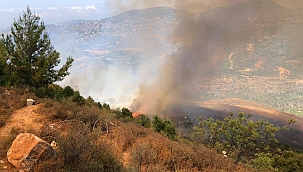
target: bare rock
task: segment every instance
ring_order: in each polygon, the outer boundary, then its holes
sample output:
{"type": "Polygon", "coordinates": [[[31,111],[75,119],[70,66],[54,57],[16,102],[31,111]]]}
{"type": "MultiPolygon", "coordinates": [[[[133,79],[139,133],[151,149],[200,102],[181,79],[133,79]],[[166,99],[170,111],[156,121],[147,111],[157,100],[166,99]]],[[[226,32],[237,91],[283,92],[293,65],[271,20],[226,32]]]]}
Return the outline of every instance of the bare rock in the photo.
{"type": "Polygon", "coordinates": [[[31,171],[38,162],[50,160],[56,156],[56,153],[53,148],[49,144],[38,137],[32,134],[28,133],[20,133],[13,142],[12,146],[10,148],[7,153],[7,157],[9,162],[17,168],[18,170],[23,171],[31,171]]]}

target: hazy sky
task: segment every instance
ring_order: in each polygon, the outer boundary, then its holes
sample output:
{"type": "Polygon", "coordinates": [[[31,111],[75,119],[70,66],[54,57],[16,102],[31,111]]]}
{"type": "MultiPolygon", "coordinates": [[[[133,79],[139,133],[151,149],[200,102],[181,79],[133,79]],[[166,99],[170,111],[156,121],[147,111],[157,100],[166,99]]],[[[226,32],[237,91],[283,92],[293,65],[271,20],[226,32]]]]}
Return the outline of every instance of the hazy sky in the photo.
{"type": "Polygon", "coordinates": [[[42,0],[44,1],[38,0],[0,0],[1,4],[1,9],[10,8],[23,8],[27,6],[28,5],[31,7],[41,7],[60,6],[74,6],[78,5],[80,6],[87,5],[91,5],[100,4],[104,2],[104,0],[83,0],[79,1],[71,0],[42,0]]]}
{"type": "MultiPolygon", "coordinates": [[[[189,4],[196,4],[191,2],[197,2],[197,11],[201,8],[207,9],[208,6],[215,7],[215,6],[230,5],[248,0],[187,0],[189,1],[181,0],[113,0],[46,0],[0,0],[0,28],[7,27],[11,25],[16,17],[17,18],[25,10],[27,5],[35,12],[38,13],[46,24],[50,24],[73,20],[85,19],[86,20],[101,19],[110,16],[115,15],[126,10],[137,8],[144,8],[156,6],[169,6],[177,8],[187,8],[189,4]],[[175,4],[179,4],[178,6],[175,4]]],[[[303,7],[303,0],[274,0],[284,7],[297,8],[303,7]]],[[[191,6],[190,9],[194,9],[191,6]]]]}
{"type": "Polygon", "coordinates": [[[31,10],[39,14],[43,20],[46,24],[50,24],[62,22],[72,20],[87,19],[85,20],[100,19],[108,16],[108,11],[106,7],[106,0],[86,0],[82,1],[68,0],[51,0],[47,1],[35,0],[0,0],[0,28],[9,26],[13,23],[14,19],[18,18],[19,14],[22,14],[25,9],[27,5],[31,8],[31,10]]]}

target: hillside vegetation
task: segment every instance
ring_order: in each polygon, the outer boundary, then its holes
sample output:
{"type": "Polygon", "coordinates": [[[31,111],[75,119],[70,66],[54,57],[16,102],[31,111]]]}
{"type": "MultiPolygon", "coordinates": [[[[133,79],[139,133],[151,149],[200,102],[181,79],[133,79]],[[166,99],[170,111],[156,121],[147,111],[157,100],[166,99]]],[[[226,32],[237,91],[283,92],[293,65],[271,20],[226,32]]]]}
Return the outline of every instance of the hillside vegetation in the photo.
{"type": "MultiPolygon", "coordinates": [[[[288,126],[278,127],[264,120],[252,120],[251,115],[246,113],[233,114],[221,120],[198,118],[199,122],[195,127],[184,113],[184,118],[177,126],[172,120],[157,115],[149,116],[145,114],[138,114],[134,117],[132,112],[128,108],[112,109],[110,104],[97,102],[91,97],[84,98],[78,90],[74,90],[70,86],[62,87],[54,83],[62,80],[69,74],[68,70],[74,59],[68,58],[67,62],[58,69],[60,54],[53,48],[47,35],[44,31],[45,27],[38,16],[32,14],[28,7],[25,13],[13,24],[10,35],[2,35],[0,42],[1,81],[0,94],[0,154],[1,164],[6,163],[4,170],[13,171],[18,170],[7,164],[6,153],[17,134],[24,132],[33,133],[49,143],[55,141],[58,145],[54,148],[58,154],[56,159],[36,164],[34,171],[114,171],[240,171],[300,171],[303,167],[302,159],[303,154],[295,150],[276,139],[276,133],[287,130],[288,126]],[[22,115],[25,121],[30,120],[29,125],[15,125],[11,124],[22,115]],[[26,98],[34,98],[37,104],[35,108],[25,107],[26,98]],[[23,114],[26,112],[34,115],[23,114]],[[42,117],[33,120],[37,116],[42,117]]],[[[295,121],[289,120],[286,125],[292,125],[295,121]]]]}
{"type": "MultiPolygon", "coordinates": [[[[170,120],[156,116],[151,119],[145,115],[133,117],[127,108],[111,110],[109,105],[94,102],[90,97],[86,99],[76,93],[59,100],[47,98],[36,98],[39,107],[35,110],[44,120],[39,122],[43,127],[37,128],[33,127],[26,132],[30,132],[40,137],[49,143],[56,140],[57,144],[58,160],[36,165],[36,171],[181,171],[254,171],[259,170],[278,171],[298,171],[302,166],[301,159],[303,155],[279,144],[275,137],[275,132],[281,129],[265,121],[254,122],[244,113],[227,118],[223,121],[206,120],[200,119],[200,124],[194,127],[183,125],[183,130],[191,130],[191,135],[180,135],[181,128],[177,128],[170,120]]],[[[2,87],[1,100],[7,104],[20,101],[24,102],[25,98],[33,95],[2,87]]],[[[16,135],[21,132],[25,132],[24,126],[19,126],[11,129],[9,136],[1,136],[1,145],[0,159],[5,159],[7,151],[16,135]]],[[[2,112],[1,117],[4,113],[9,118],[11,113],[2,112]]],[[[23,103],[19,108],[26,108],[23,103]]],[[[6,128],[4,124],[0,129],[6,128]]]]}
{"type": "MultiPolygon", "coordinates": [[[[79,103],[79,99],[75,99],[76,94],[72,96],[58,101],[51,99],[36,99],[39,103],[36,112],[45,119],[38,123],[43,124],[42,128],[37,128],[33,127],[27,131],[35,134],[48,142],[56,141],[58,146],[56,150],[58,153],[58,160],[41,164],[35,168],[38,171],[138,171],[172,171],[181,170],[199,171],[203,170],[208,171],[233,171],[233,169],[238,169],[238,171],[248,171],[241,165],[235,164],[233,159],[225,158],[214,150],[207,148],[201,144],[195,144],[191,141],[182,141],[175,132],[168,132],[159,125],[161,120],[165,126],[173,126],[171,130],[175,130],[174,125],[168,120],[162,119],[158,117],[151,120],[146,116],[141,115],[136,118],[130,116],[122,110],[110,110],[109,105],[105,104],[102,105],[94,102],[90,99],[81,99],[83,104],[79,103]]],[[[11,130],[9,136],[1,136],[1,150],[0,159],[4,160],[6,157],[6,153],[15,136],[21,132],[25,132],[25,126],[17,126],[11,130]]],[[[8,88],[2,88],[8,90],[1,93],[3,102],[10,104],[15,101],[24,99],[28,95],[18,96],[20,94],[8,88]]],[[[24,103],[18,108],[25,108],[24,103]]],[[[5,125],[0,128],[1,131],[5,125]]]]}

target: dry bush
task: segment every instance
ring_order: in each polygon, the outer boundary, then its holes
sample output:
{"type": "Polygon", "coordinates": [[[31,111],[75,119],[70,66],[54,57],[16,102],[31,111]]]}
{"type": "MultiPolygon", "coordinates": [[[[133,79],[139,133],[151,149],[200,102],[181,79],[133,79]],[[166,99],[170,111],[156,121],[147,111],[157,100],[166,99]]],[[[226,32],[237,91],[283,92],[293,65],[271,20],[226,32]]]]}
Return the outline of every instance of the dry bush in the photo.
{"type": "MultiPolygon", "coordinates": [[[[219,154],[215,151],[208,149],[201,145],[192,145],[188,142],[185,144],[173,142],[157,133],[153,133],[150,129],[140,127],[136,124],[131,122],[125,123],[117,121],[110,115],[111,111],[105,108],[101,109],[94,106],[80,106],[68,99],[62,100],[60,103],[50,99],[43,99],[43,106],[39,106],[38,113],[43,114],[54,122],[58,120],[62,121],[69,119],[66,126],[68,126],[63,135],[57,130],[52,130],[46,126],[38,135],[48,142],[55,140],[58,144],[58,159],[54,161],[45,162],[38,165],[35,170],[42,171],[123,171],[122,167],[117,158],[121,157],[122,153],[129,152],[131,156],[129,160],[131,164],[128,171],[240,171],[248,171],[246,167],[234,164],[234,161],[219,154]],[[112,125],[113,120],[115,124],[112,125]]],[[[25,91],[21,94],[17,96],[17,91],[12,90],[10,94],[3,94],[0,88],[0,109],[9,109],[10,111],[24,106],[27,98],[34,98],[25,91]]],[[[16,135],[20,132],[15,128],[10,138],[1,138],[0,153],[1,157],[5,156],[8,149],[16,135]]]]}
{"type": "Polygon", "coordinates": [[[125,123],[122,125],[118,127],[115,130],[112,136],[113,138],[113,142],[117,144],[117,147],[118,151],[122,153],[123,152],[132,147],[132,146],[137,140],[138,139],[146,137],[151,132],[150,130],[143,127],[138,127],[138,125],[134,123],[130,122],[129,123],[125,123]]]}
{"type": "Polygon", "coordinates": [[[129,154],[131,157],[124,156],[123,160],[129,171],[227,171],[237,171],[241,172],[248,171],[252,171],[250,168],[235,164],[234,159],[227,158],[213,150],[211,150],[202,145],[195,145],[190,142],[182,143],[172,141],[161,135],[143,127],[139,127],[132,123],[123,123],[116,128],[111,136],[112,138],[112,143],[116,144],[117,153],[116,154],[121,156],[123,153],[129,154]]]}
{"type": "Polygon", "coordinates": [[[142,138],[138,140],[137,141],[130,150],[131,158],[130,163],[131,161],[131,169],[135,169],[137,171],[155,171],[161,169],[160,171],[167,171],[166,167],[164,165],[168,158],[169,158],[170,154],[169,146],[172,142],[170,141],[166,138],[162,136],[156,134],[154,135],[150,135],[145,138],[142,138]]]}
{"type": "Polygon", "coordinates": [[[54,120],[58,119],[62,121],[67,119],[72,120],[77,120],[81,121],[86,124],[90,125],[90,124],[94,125],[95,123],[95,128],[98,122],[99,126],[102,122],[101,117],[102,119],[105,115],[105,114],[109,113],[109,110],[100,109],[99,107],[95,106],[86,106],[88,105],[79,106],[74,102],[70,99],[65,99],[60,102],[52,100],[53,99],[45,99],[43,105],[43,106],[38,109],[39,113],[43,114],[47,114],[46,115],[49,119],[54,120]]]}
{"type": "Polygon", "coordinates": [[[212,150],[208,149],[201,145],[197,146],[187,145],[181,144],[177,144],[171,147],[171,154],[168,165],[168,169],[170,170],[203,171],[207,169],[211,169],[211,171],[237,171],[235,170],[239,168],[237,166],[232,159],[224,157],[224,156],[219,154],[214,150],[212,150]]]}
{"type": "Polygon", "coordinates": [[[70,119],[74,119],[79,110],[79,108],[76,103],[68,99],[65,99],[60,102],[50,99],[45,99],[44,102],[43,106],[38,109],[38,112],[42,114],[45,114],[49,119],[54,120],[58,119],[63,120],[70,119]]]}
{"type": "Polygon", "coordinates": [[[6,102],[7,101],[9,106],[12,110],[16,110],[26,106],[26,100],[29,99],[33,99],[37,102],[35,103],[39,103],[39,101],[38,97],[37,97],[27,89],[7,89],[8,94],[6,94],[7,96],[6,102]]]}
{"type": "Polygon", "coordinates": [[[4,126],[5,125],[7,121],[10,117],[12,114],[12,110],[7,107],[6,102],[5,102],[1,100],[0,101],[0,127],[4,126]]]}
{"type": "Polygon", "coordinates": [[[57,142],[58,147],[57,149],[58,155],[58,159],[55,161],[40,164],[36,169],[38,171],[73,171],[77,172],[88,171],[97,172],[102,171],[111,172],[118,171],[122,171],[122,165],[114,155],[113,151],[111,146],[103,142],[97,142],[97,137],[89,131],[89,127],[78,121],[73,121],[70,125],[70,131],[58,137],[57,142]]]}
{"type": "Polygon", "coordinates": [[[0,157],[6,157],[7,152],[10,147],[12,144],[12,143],[16,137],[16,135],[12,134],[8,135],[10,136],[1,136],[0,139],[0,157]]]}
{"type": "Polygon", "coordinates": [[[201,145],[199,146],[187,145],[176,142],[169,141],[169,140],[160,136],[148,136],[148,137],[138,140],[134,145],[131,150],[131,165],[130,169],[137,171],[156,171],[160,169],[163,171],[227,171],[249,171],[248,169],[240,165],[236,165],[232,159],[227,158],[222,155],[218,154],[215,150],[208,149],[201,145]]]}
{"type": "Polygon", "coordinates": [[[34,167],[34,171],[37,172],[55,172],[53,171],[58,172],[66,172],[66,170],[63,163],[61,161],[55,160],[51,160],[49,161],[45,161],[38,164],[34,167]]]}
{"type": "Polygon", "coordinates": [[[42,139],[49,143],[53,142],[51,141],[56,141],[60,134],[60,132],[63,130],[57,130],[52,127],[49,127],[51,126],[45,124],[42,128],[37,136],[38,136],[42,139]]]}
{"type": "Polygon", "coordinates": [[[79,111],[76,113],[75,118],[76,119],[80,120],[87,125],[91,126],[90,127],[90,131],[92,131],[98,127],[100,127],[102,131],[105,131],[109,128],[107,127],[106,126],[105,121],[104,121],[102,116],[101,118],[101,109],[96,106],[89,106],[86,105],[79,107],[79,111]]]}

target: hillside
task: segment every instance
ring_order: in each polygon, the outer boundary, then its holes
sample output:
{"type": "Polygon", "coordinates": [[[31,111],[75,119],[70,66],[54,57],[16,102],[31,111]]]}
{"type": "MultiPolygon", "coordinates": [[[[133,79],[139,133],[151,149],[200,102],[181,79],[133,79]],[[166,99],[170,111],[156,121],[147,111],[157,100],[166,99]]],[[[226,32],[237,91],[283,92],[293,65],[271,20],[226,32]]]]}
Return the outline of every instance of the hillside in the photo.
{"type": "Polygon", "coordinates": [[[202,102],[191,102],[196,106],[215,111],[220,113],[213,114],[219,119],[225,117],[231,112],[235,114],[240,112],[244,112],[252,114],[252,120],[266,120],[277,126],[282,126],[287,125],[289,119],[292,119],[296,121],[295,124],[289,125],[289,131],[283,132],[278,133],[277,138],[281,140],[281,142],[285,143],[294,148],[303,149],[303,122],[303,118],[296,116],[271,108],[265,106],[254,102],[239,99],[231,98],[229,99],[213,100],[202,102]]]}
{"type": "MultiPolygon", "coordinates": [[[[9,164],[6,159],[6,153],[16,135],[25,132],[32,133],[42,138],[49,143],[55,140],[57,144],[58,159],[55,161],[51,161],[36,167],[36,171],[59,170],[63,168],[63,159],[68,160],[64,168],[79,171],[88,167],[84,165],[90,162],[91,168],[97,168],[100,166],[95,166],[95,161],[104,165],[102,168],[116,168],[116,171],[130,171],[136,169],[140,171],[148,170],[157,171],[178,169],[194,171],[223,171],[253,171],[260,167],[256,166],[252,169],[252,164],[257,165],[250,161],[242,161],[246,164],[234,164],[233,152],[229,152],[230,159],[225,157],[208,146],[195,141],[193,135],[187,135],[184,131],[194,132],[191,128],[198,124],[187,124],[186,120],[191,120],[195,118],[201,117],[205,119],[209,117],[220,119],[227,117],[229,112],[237,113],[243,111],[251,113],[253,120],[268,120],[272,123],[279,126],[286,125],[288,119],[295,119],[296,123],[289,125],[290,131],[278,131],[277,137],[282,145],[287,144],[290,148],[302,150],[302,119],[267,107],[259,104],[238,99],[233,99],[215,100],[203,102],[186,102],[171,108],[170,114],[175,114],[170,118],[173,120],[183,120],[183,122],[176,122],[179,133],[178,139],[174,141],[168,139],[161,134],[154,132],[150,128],[141,126],[143,121],[138,121],[138,118],[119,118],[120,110],[110,110],[93,105],[90,101],[86,100],[86,104],[81,106],[78,105],[70,99],[66,99],[59,102],[49,99],[36,99],[41,103],[33,106],[24,106],[19,109],[14,111],[3,127],[0,127],[0,169],[4,171],[13,171],[14,167],[9,164]],[[70,156],[80,156],[81,158],[76,165],[70,156]],[[103,154],[93,154],[101,150],[103,154]],[[66,153],[65,149],[75,151],[66,153]],[[93,148],[97,145],[97,149],[93,148]]],[[[21,102],[24,96],[31,96],[25,94],[20,97],[11,89],[8,94],[0,94],[5,98],[1,101],[12,104],[14,98],[21,102]]],[[[273,146],[272,150],[276,158],[283,156],[276,152],[277,147],[273,146]]],[[[296,163],[298,159],[293,159],[290,163],[296,163]]],[[[282,164],[274,164],[280,168],[282,164]]]]}
{"type": "Polygon", "coordinates": [[[44,115],[43,117],[41,114],[36,113],[36,111],[39,106],[28,106],[14,112],[8,121],[5,126],[0,128],[0,137],[8,137],[12,129],[13,130],[19,128],[21,132],[30,132],[33,130],[41,130],[45,122],[46,124],[47,122],[47,120],[44,115]]]}
{"type": "Polygon", "coordinates": [[[174,44],[181,44],[186,43],[189,34],[183,33],[179,35],[171,34],[178,27],[183,28],[178,24],[185,20],[192,24],[197,21],[202,24],[211,21],[214,23],[219,23],[219,27],[224,26],[225,30],[222,30],[223,42],[221,45],[225,55],[219,58],[226,63],[220,67],[225,74],[230,73],[233,75],[241,75],[280,77],[292,77],[296,78],[300,76],[301,70],[297,64],[300,62],[300,44],[303,38],[300,33],[300,29],[303,23],[303,14],[302,10],[292,10],[281,7],[273,1],[267,0],[265,1],[255,1],[239,4],[234,6],[217,8],[196,14],[191,14],[184,11],[162,7],[147,9],[127,11],[117,16],[94,21],[72,21],[48,26],[48,31],[54,43],[62,53],[69,53],[76,58],[86,54],[89,58],[98,57],[104,57],[111,61],[116,61],[127,65],[126,61],[133,59],[141,60],[139,64],[158,50],[158,54],[169,53],[179,47],[173,47],[167,43],[167,49],[159,41],[168,41],[174,44]],[[68,44],[65,51],[61,51],[62,42],[58,40],[64,40],[68,44]],[[150,55],[147,57],[140,57],[140,51],[150,55]],[[290,70],[290,73],[281,71],[278,67],[290,70]],[[131,48],[133,51],[126,51],[131,48]]]}
{"type": "Polygon", "coordinates": [[[116,16],[92,21],[78,20],[47,26],[46,34],[42,35],[45,28],[43,22],[39,23],[40,18],[28,8],[21,19],[15,22],[11,37],[2,38],[0,55],[3,68],[0,72],[0,171],[108,171],[228,171],[300,171],[303,167],[303,117],[301,100],[303,96],[302,62],[300,46],[303,39],[299,31],[303,23],[303,12],[299,10],[292,10],[281,7],[271,0],[255,0],[231,6],[216,8],[198,13],[192,13],[165,7],[160,7],[127,11],[116,16]],[[38,143],[42,143],[50,154],[43,157],[44,153],[38,143]],[[31,106],[25,103],[30,99],[36,102],[31,106]],[[56,49],[50,43],[48,33],[56,49]],[[37,145],[27,146],[33,141],[37,145]],[[74,56],[66,59],[67,54],[74,56]],[[61,65],[60,60],[67,61],[61,65]]]}
{"type": "Polygon", "coordinates": [[[177,125],[177,126],[182,127],[183,123],[178,124],[184,120],[185,115],[194,126],[198,124],[198,118],[206,119],[211,118],[217,120],[222,120],[227,117],[232,113],[235,115],[239,113],[239,112],[243,112],[251,114],[251,119],[255,121],[259,120],[263,120],[268,121],[276,126],[280,126],[281,127],[285,126],[289,127],[289,131],[284,131],[277,133],[277,138],[282,142],[280,143],[288,145],[291,147],[299,150],[303,149],[303,118],[271,108],[255,102],[251,101],[244,100],[237,98],[228,98],[224,99],[216,99],[207,101],[199,102],[191,101],[173,105],[167,108],[168,109],[163,115],[168,117],[174,121],[177,125]],[[288,122],[290,119],[295,120],[294,124],[289,125],[288,122]]]}
{"type": "MultiPolygon", "coordinates": [[[[215,74],[215,77],[207,77],[203,74],[194,78],[194,92],[193,101],[199,101],[224,98],[231,98],[235,97],[260,103],[275,108],[298,115],[303,115],[300,110],[301,106],[300,98],[302,97],[301,79],[302,73],[302,58],[303,53],[300,48],[303,41],[301,30],[303,23],[303,13],[301,9],[294,10],[281,7],[271,0],[264,1],[252,1],[232,6],[217,8],[194,14],[179,10],[163,7],[128,11],[116,16],[98,20],[90,21],[80,20],[46,26],[55,47],[63,56],[72,55],[76,60],[72,70],[70,80],[65,83],[77,86],[85,95],[102,94],[104,98],[95,97],[102,101],[111,101],[118,104],[122,97],[117,97],[116,93],[122,88],[110,87],[111,75],[125,76],[131,84],[126,81],[121,82],[121,87],[131,87],[136,90],[142,82],[148,82],[141,78],[154,78],[163,62],[182,52],[182,48],[192,44],[192,31],[188,31],[189,28],[183,26],[213,27],[218,28],[207,33],[210,37],[206,38],[207,43],[200,42],[201,49],[206,45],[211,47],[203,49],[213,51],[208,58],[212,59],[209,63],[215,71],[208,71],[215,74]],[[78,81],[82,79],[95,80],[100,87],[88,89],[88,85],[78,81]],[[87,73],[86,78],[81,74],[87,73]],[[111,94],[109,90],[115,90],[111,94]]],[[[128,95],[128,99],[133,98],[134,91],[128,89],[123,92],[128,95]]]]}
{"type": "Polygon", "coordinates": [[[6,153],[13,140],[17,134],[26,132],[33,133],[48,142],[57,141],[58,146],[56,149],[59,157],[55,162],[51,161],[36,167],[34,171],[62,170],[62,149],[71,149],[77,152],[71,152],[63,158],[67,158],[70,155],[77,156],[80,150],[81,161],[77,162],[78,165],[72,164],[72,168],[77,171],[82,171],[81,168],[85,168],[87,163],[92,163],[90,169],[96,166],[88,159],[93,159],[93,157],[85,157],[89,154],[95,153],[101,149],[103,152],[101,159],[96,160],[111,171],[114,168],[119,171],[130,171],[133,169],[139,169],[139,171],[150,170],[155,171],[167,169],[185,169],[193,171],[198,171],[202,168],[209,171],[215,171],[224,169],[228,171],[236,169],[239,171],[250,171],[250,167],[245,167],[241,165],[235,165],[232,159],[225,159],[223,164],[219,159],[224,156],[216,152],[205,147],[189,145],[179,142],[173,142],[162,136],[150,130],[132,122],[127,122],[115,119],[111,111],[104,110],[100,111],[93,107],[79,107],[66,100],[67,106],[48,100],[43,100],[43,104],[24,107],[15,111],[5,125],[0,128],[1,147],[0,162],[0,167],[1,171],[12,171],[17,170],[6,160],[6,153]],[[91,115],[100,118],[95,123],[96,128],[87,135],[79,131],[83,130],[83,122],[77,126],[77,120],[83,120],[91,115]],[[73,119],[72,116],[64,120],[57,119],[63,117],[68,114],[72,114],[73,112],[77,112],[78,117],[73,119]],[[91,145],[87,143],[88,141],[102,147],[91,152],[91,145]],[[67,136],[73,139],[64,140],[67,136]],[[170,162],[173,159],[173,164],[165,164],[170,162]],[[63,116],[56,117],[59,114],[63,116]],[[179,156],[183,154],[183,158],[179,156]],[[86,145],[84,149],[81,148],[86,145]],[[137,167],[138,162],[140,166],[137,167]]]}

